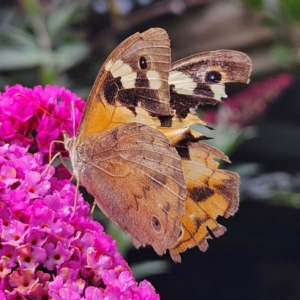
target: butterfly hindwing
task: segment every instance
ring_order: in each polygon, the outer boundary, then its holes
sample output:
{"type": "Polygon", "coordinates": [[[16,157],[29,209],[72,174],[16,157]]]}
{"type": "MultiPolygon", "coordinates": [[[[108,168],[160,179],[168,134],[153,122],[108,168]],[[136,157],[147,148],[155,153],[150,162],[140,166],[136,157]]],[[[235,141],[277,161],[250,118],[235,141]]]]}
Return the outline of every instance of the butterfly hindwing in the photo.
{"type": "Polygon", "coordinates": [[[122,125],[100,134],[87,138],[81,158],[90,162],[82,166],[80,173],[81,183],[94,197],[101,210],[125,231],[130,233],[136,246],[151,244],[157,253],[161,255],[175,244],[180,234],[180,226],[179,215],[184,215],[184,206],[186,198],[186,188],[180,158],[176,150],[162,133],[148,126],[137,123],[130,123],[122,125]]]}
{"type": "Polygon", "coordinates": [[[238,192],[239,178],[237,174],[230,171],[218,169],[219,163],[214,159],[221,159],[229,162],[227,157],[220,151],[200,141],[196,141],[191,136],[187,136],[184,141],[178,144],[177,149],[182,159],[183,172],[187,187],[187,199],[185,203],[185,212],[184,216],[179,216],[182,225],[180,237],[176,243],[170,251],[172,258],[176,261],[180,261],[180,253],[191,247],[197,246],[203,251],[207,250],[208,245],[206,240],[211,238],[211,233],[217,237],[223,234],[226,229],[216,221],[218,216],[230,217],[237,211],[239,201],[238,192]]]}

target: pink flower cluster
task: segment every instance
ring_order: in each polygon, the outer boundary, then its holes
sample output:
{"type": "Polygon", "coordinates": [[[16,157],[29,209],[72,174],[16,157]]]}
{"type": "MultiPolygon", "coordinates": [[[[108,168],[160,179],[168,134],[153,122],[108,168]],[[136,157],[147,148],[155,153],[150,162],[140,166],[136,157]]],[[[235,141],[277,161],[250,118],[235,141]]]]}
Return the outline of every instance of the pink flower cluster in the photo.
{"type": "Polygon", "coordinates": [[[37,86],[32,89],[23,87],[19,84],[11,87],[7,87],[4,93],[0,95],[1,99],[0,104],[0,139],[8,143],[13,143],[24,146],[30,146],[30,152],[35,152],[39,151],[44,153],[48,153],[50,148],[50,143],[54,140],[62,140],[62,132],[65,131],[70,135],[74,135],[74,129],[78,127],[85,104],[83,100],[67,89],[54,86],[47,86],[43,89],[41,86],[37,86]]]}
{"type": "Polygon", "coordinates": [[[151,284],[145,280],[138,284],[135,280],[126,262],[118,252],[115,241],[103,232],[103,227],[88,217],[89,207],[80,194],[78,197],[76,210],[73,209],[76,188],[68,179],[61,180],[56,177],[55,167],[48,168],[44,163],[44,153],[52,140],[60,137],[63,129],[72,132],[71,108],[73,104],[77,125],[84,106],[83,101],[67,90],[49,86],[44,89],[37,87],[30,89],[18,85],[7,89],[0,97],[0,234],[0,299],[118,299],[155,300],[160,299],[151,284]]]}
{"type": "Polygon", "coordinates": [[[213,110],[208,111],[203,115],[203,119],[210,124],[215,124],[219,122],[227,123],[238,128],[242,128],[246,126],[254,119],[263,115],[266,111],[270,103],[276,100],[281,93],[293,82],[292,76],[288,74],[281,74],[258,83],[253,84],[252,86],[237,94],[227,99],[217,111],[213,110]]]}

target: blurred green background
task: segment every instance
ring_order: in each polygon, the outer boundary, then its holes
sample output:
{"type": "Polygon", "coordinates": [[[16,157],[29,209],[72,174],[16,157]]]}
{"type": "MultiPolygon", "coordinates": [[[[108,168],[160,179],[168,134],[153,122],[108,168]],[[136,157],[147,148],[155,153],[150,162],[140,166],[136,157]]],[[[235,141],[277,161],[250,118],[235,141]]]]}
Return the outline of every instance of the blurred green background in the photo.
{"type": "MultiPolygon", "coordinates": [[[[103,62],[111,51],[125,38],[137,31],[141,32],[151,27],[161,27],[167,30],[171,40],[173,60],[198,52],[220,49],[240,50],[248,54],[254,62],[250,85],[232,84],[227,86],[228,99],[221,105],[213,108],[203,108],[198,114],[213,126],[215,131],[200,130],[214,139],[209,142],[230,156],[233,163],[222,167],[240,172],[241,180],[241,203],[239,212],[233,218],[218,220],[229,229],[224,236],[210,243],[210,248],[205,254],[196,249],[190,250],[183,254],[181,265],[172,263],[167,255],[161,258],[156,255],[151,248],[136,250],[132,248],[129,239],[111,224],[106,221],[106,229],[117,238],[119,247],[139,278],[147,277],[161,295],[161,299],[229,299],[300,299],[300,97],[300,0],[294,0],[144,0],[38,0],[8,1],[0,0],[0,81],[1,91],[7,85],[21,84],[28,87],[38,85],[54,84],[67,87],[85,99],[103,62]]],[[[103,219],[97,210],[96,218],[103,219]]]]}

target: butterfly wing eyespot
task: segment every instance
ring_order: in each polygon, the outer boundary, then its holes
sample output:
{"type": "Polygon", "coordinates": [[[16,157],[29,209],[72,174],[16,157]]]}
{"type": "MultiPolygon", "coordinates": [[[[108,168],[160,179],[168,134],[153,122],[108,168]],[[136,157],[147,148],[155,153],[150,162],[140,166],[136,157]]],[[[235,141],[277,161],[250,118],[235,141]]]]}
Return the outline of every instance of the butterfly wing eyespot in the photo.
{"type": "Polygon", "coordinates": [[[154,230],[159,232],[160,231],[162,227],[160,222],[158,218],[156,216],[152,216],[152,220],[150,221],[152,221],[152,225],[154,229],[154,230]]]}
{"type": "Polygon", "coordinates": [[[143,70],[148,69],[151,62],[147,62],[147,60],[145,56],[141,56],[139,60],[139,66],[141,70],[143,70]]]}
{"type": "Polygon", "coordinates": [[[220,72],[216,71],[208,71],[205,76],[205,81],[208,83],[219,83],[222,79],[222,74],[220,72]]]}

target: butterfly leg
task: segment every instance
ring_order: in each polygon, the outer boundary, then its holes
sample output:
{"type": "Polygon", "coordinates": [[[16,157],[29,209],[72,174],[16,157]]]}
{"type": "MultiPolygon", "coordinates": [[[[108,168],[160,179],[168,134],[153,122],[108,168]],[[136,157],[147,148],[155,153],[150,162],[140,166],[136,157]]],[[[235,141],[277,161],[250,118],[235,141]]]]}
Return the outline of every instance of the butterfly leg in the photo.
{"type": "Polygon", "coordinates": [[[90,216],[94,215],[93,214],[97,204],[95,200],[94,201],[90,211],[90,216]]]}

